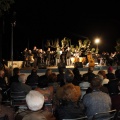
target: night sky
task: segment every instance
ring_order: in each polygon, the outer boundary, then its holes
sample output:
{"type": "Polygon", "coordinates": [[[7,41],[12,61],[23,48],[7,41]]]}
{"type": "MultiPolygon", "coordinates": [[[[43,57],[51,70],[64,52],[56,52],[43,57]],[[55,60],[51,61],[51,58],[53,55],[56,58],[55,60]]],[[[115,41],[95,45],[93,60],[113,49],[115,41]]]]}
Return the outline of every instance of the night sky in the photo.
{"type": "MultiPolygon", "coordinates": [[[[17,20],[16,21],[16,25],[14,28],[14,57],[18,59],[18,56],[20,52],[24,50],[25,47],[29,46],[30,49],[33,49],[34,44],[35,45],[39,48],[43,48],[46,40],[55,40],[57,39],[61,40],[65,37],[70,38],[72,44],[77,44],[79,39],[84,40],[86,36],[88,38],[92,41],[91,42],[92,46],[95,47],[94,39],[98,36],[101,40],[99,47],[100,51],[107,51],[111,52],[115,51],[116,40],[120,38],[120,12],[119,7],[117,2],[106,2],[108,3],[96,1],[96,2],[91,1],[89,3],[87,0],[83,2],[80,1],[82,0],[75,0],[70,2],[70,0],[35,0],[16,0],[14,5],[11,8],[10,14],[5,16],[5,40],[8,44],[4,47],[3,51],[7,54],[8,51],[10,52],[11,31],[10,24],[11,19],[17,20]],[[6,47],[9,50],[7,51],[6,52],[6,47]]],[[[9,60],[9,54],[7,57],[8,57],[9,60]]]]}

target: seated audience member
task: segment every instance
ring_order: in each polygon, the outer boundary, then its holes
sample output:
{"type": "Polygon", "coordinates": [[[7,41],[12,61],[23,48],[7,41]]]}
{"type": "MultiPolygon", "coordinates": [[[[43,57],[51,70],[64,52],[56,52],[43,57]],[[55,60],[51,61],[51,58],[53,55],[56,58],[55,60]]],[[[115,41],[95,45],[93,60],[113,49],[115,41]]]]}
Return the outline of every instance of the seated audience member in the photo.
{"type": "MultiPolygon", "coordinates": [[[[67,70],[66,70],[64,78],[65,85],[68,84],[72,84],[73,86],[72,82],[74,78],[74,76],[73,72],[69,69],[67,70]]],[[[56,92],[56,100],[61,101],[63,96],[63,88],[64,86],[60,87],[59,87],[56,92]]],[[[80,91],[80,87],[78,86],[75,87],[80,91]]],[[[59,103],[59,102],[58,101],[58,103],[59,103]]]]}
{"type": "Polygon", "coordinates": [[[48,86],[48,81],[43,77],[42,76],[39,82],[38,86],[35,90],[39,92],[44,95],[45,101],[46,102],[51,102],[53,95],[53,86],[48,86]]]}
{"type": "Polygon", "coordinates": [[[109,79],[109,81],[114,80],[116,78],[114,73],[113,72],[113,67],[109,66],[111,67],[108,67],[107,73],[108,72],[106,75],[107,79],[109,79]]]}
{"type": "Polygon", "coordinates": [[[0,86],[1,90],[6,90],[7,86],[6,82],[4,78],[5,73],[4,70],[0,70],[0,86]]]}
{"type": "Polygon", "coordinates": [[[93,67],[89,67],[88,70],[88,72],[84,74],[83,75],[83,79],[87,79],[88,83],[89,82],[94,78],[95,74],[93,72],[94,68],[93,67]]]}
{"type": "Polygon", "coordinates": [[[115,78],[117,77],[113,76],[111,77],[114,78],[110,80],[107,86],[108,90],[110,95],[118,93],[119,91],[117,85],[118,87],[119,80],[115,78]]]}
{"type": "Polygon", "coordinates": [[[72,83],[75,85],[79,85],[79,84],[82,80],[82,79],[79,69],[76,67],[72,70],[74,74],[74,78],[72,83]]]}
{"type": "Polygon", "coordinates": [[[109,95],[101,91],[100,92],[101,80],[100,78],[96,76],[96,77],[91,80],[91,85],[92,89],[93,89],[91,93],[87,94],[83,97],[83,103],[86,109],[86,114],[88,117],[88,119],[91,119],[95,113],[104,112],[111,110],[111,99],[109,95]]]}
{"type": "Polygon", "coordinates": [[[32,90],[26,95],[26,101],[28,108],[29,109],[18,113],[15,117],[15,120],[56,120],[56,119],[53,115],[53,114],[47,111],[43,110],[42,109],[44,102],[44,96],[40,93],[38,91],[32,90]]]}
{"type": "Polygon", "coordinates": [[[62,102],[62,104],[56,108],[55,113],[55,117],[56,115],[57,120],[69,119],[78,118],[84,115],[84,106],[83,104],[79,102],[81,96],[81,92],[80,89],[77,88],[79,87],[72,84],[67,84],[63,86],[62,100],[65,102],[62,102]]]}
{"type": "Polygon", "coordinates": [[[40,80],[39,78],[40,81],[41,77],[44,77],[47,81],[48,83],[49,81],[49,76],[52,72],[52,70],[51,69],[47,69],[45,73],[45,75],[40,76],[40,80]]]}
{"type": "Polygon", "coordinates": [[[44,110],[46,110],[50,112],[53,112],[53,107],[52,109],[53,104],[52,106],[53,98],[53,86],[48,86],[48,81],[45,79],[44,78],[44,77],[40,77],[43,78],[39,82],[38,86],[35,90],[41,93],[42,94],[43,94],[45,102],[44,100],[44,110]]]}
{"type": "Polygon", "coordinates": [[[112,109],[120,110],[120,81],[118,84],[118,91],[119,89],[118,93],[117,93],[113,95],[111,95],[112,107],[112,109]]]}
{"type": "Polygon", "coordinates": [[[13,69],[13,76],[10,77],[9,84],[10,85],[14,82],[19,82],[18,78],[20,74],[20,69],[16,67],[16,68],[13,69]]]}
{"type": "Polygon", "coordinates": [[[37,71],[34,67],[34,69],[32,69],[31,74],[27,77],[26,84],[30,85],[32,88],[32,89],[36,88],[34,87],[37,86],[39,80],[39,76],[37,75],[37,71]]]}
{"type": "MultiPolygon", "coordinates": [[[[102,75],[96,75],[95,77],[99,78],[101,80],[101,84],[99,88],[99,90],[105,93],[109,94],[108,88],[102,85],[103,77],[102,75]]],[[[88,86],[88,89],[86,90],[86,94],[91,93],[93,90],[91,83],[89,88],[88,86]]]]}
{"type": "Polygon", "coordinates": [[[100,70],[98,73],[98,75],[102,75],[103,77],[102,85],[103,85],[106,84],[104,85],[108,84],[109,80],[108,78],[107,80],[106,73],[104,70],[100,70]]]}
{"type": "Polygon", "coordinates": [[[81,96],[81,100],[86,93],[86,91],[90,86],[90,82],[88,82],[88,80],[84,77],[83,81],[79,84],[81,91],[82,95],[81,96]]]}
{"type": "Polygon", "coordinates": [[[58,67],[58,71],[59,73],[57,75],[57,82],[60,83],[60,87],[61,86],[65,85],[64,80],[64,68],[60,67],[58,67]]]}
{"type": "Polygon", "coordinates": [[[11,87],[11,92],[23,92],[21,91],[25,92],[26,95],[31,89],[31,87],[25,84],[26,80],[26,75],[24,74],[20,74],[18,78],[19,82],[14,82],[12,83],[10,89],[11,87]]]}
{"type": "Polygon", "coordinates": [[[49,77],[49,81],[48,86],[53,86],[54,90],[54,94],[55,93],[59,86],[60,86],[58,82],[57,81],[57,77],[56,73],[51,73],[49,77]]]}
{"type": "Polygon", "coordinates": [[[6,115],[7,115],[9,120],[14,120],[14,117],[15,111],[13,110],[14,109],[9,106],[6,106],[1,104],[2,100],[2,95],[0,93],[0,118],[6,115]]]}
{"type": "Polygon", "coordinates": [[[115,72],[116,79],[117,78],[120,82],[120,69],[117,69],[115,72]]]}

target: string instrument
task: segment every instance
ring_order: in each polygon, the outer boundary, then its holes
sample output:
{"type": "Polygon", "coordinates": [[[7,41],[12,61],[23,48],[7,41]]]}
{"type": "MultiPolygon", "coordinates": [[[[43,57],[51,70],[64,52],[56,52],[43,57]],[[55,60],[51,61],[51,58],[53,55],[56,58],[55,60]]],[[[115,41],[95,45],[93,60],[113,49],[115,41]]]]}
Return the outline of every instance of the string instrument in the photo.
{"type": "Polygon", "coordinates": [[[89,67],[94,67],[95,65],[94,59],[92,58],[92,54],[91,53],[87,55],[88,60],[89,64],[89,67]]]}

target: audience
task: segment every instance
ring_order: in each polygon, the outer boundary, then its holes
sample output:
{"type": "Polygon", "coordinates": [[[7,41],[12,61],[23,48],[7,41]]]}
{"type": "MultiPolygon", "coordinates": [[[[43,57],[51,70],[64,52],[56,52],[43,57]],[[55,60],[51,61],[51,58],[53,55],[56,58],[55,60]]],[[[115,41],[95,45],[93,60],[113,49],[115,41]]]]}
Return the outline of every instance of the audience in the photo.
{"type": "Polygon", "coordinates": [[[72,83],[75,85],[80,85],[78,84],[82,81],[82,77],[78,68],[76,67],[74,67],[73,71],[72,69],[74,76],[74,78],[72,83]]]}
{"type": "Polygon", "coordinates": [[[101,79],[97,76],[95,77],[91,80],[91,86],[93,90],[91,93],[85,95],[83,99],[83,103],[85,106],[86,110],[86,114],[90,120],[93,116],[94,114],[95,116],[95,113],[103,112],[111,110],[111,99],[109,95],[101,91],[100,90],[101,83],[101,79]]]}
{"type": "MultiPolygon", "coordinates": [[[[109,94],[108,88],[102,85],[103,80],[103,76],[101,75],[96,75],[95,77],[99,78],[100,81],[101,79],[101,83],[99,89],[99,90],[105,93],[109,94]]],[[[86,91],[86,93],[91,93],[93,90],[92,86],[88,87],[88,89],[86,91]]]]}
{"type": "MultiPolygon", "coordinates": [[[[115,109],[120,110],[120,94],[119,96],[120,90],[120,71],[118,68],[113,74],[113,70],[112,66],[108,67],[108,73],[106,74],[104,70],[102,70],[98,71],[98,76],[93,73],[94,69],[93,67],[89,67],[87,73],[83,74],[83,78],[80,73],[79,69],[75,67],[73,70],[67,69],[64,73],[64,68],[58,68],[59,74],[53,73],[51,69],[47,69],[45,73],[46,74],[39,77],[37,74],[37,69],[33,68],[31,71],[31,73],[28,77],[24,74],[20,74],[20,69],[18,68],[14,68],[13,70],[14,74],[10,79],[9,83],[11,92],[24,92],[26,96],[26,101],[28,108],[27,110],[19,111],[15,114],[14,110],[1,104],[0,105],[0,110],[2,111],[0,115],[0,117],[7,115],[9,119],[10,120],[14,120],[14,114],[15,116],[15,120],[44,120],[42,119],[49,120],[56,120],[71,119],[78,118],[82,116],[87,115],[88,119],[92,119],[93,115],[96,113],[108,111],[112,109],[115,109]],[[49,108],[47,105],[49,102],[51,105],[49,108]],[[35,83],[36,87],[32,90],[35,83]]],[[[4,79],[4,71],[0,69],[0,84],[1,90],[3,89],[2,85],[6,83],[4,79]]],[[[2,99],[1,94],[0,97],[0,103],[1,103],[2,99]]]]}
{"type": "Polygon", "coordinates": [[[78,87],[72,84],[67,84],[63,86],[63,93],[62,100],[65,102],[62,102],[62,104],[56,108],[55,114],[57,119],[58,120],[69,119],[78,118],[84,115],[84,107],[82,103],[79,103],[79,101],[81,96],[81,92],[79,88],[78,90],[78,87]]]}
{"type": "Polygon", "coordinates": [[[108,78],[107,80],[106,73],[104,70],[100,70],[99,72],[98,70],[98,75],[102,75],[103,77],[102,85],[104,85],[108,84],[109,80],[108,78]]]}
{"type": "Polygon", "coordinates": [[[108,68],[107,73],[108,71],[107,75],[106,73],[107,79],[109,79],[109,81],[116,79],[115,74],[113,72],[113,67],[111,66],[109,67],[108,68]]]}
{"type": "Polygon", "coordinates": [[[19,82],[14,82],[12,83],[10,88],[11,90],[11,92],[24,92],[26,95],[31,89],[31,87],[25,84],[26,80],[26,75],[24,74],[20,74],[18,78],[19,82]]]}
{"type": "Polygon", "coordinates": [[[0,93],[0,117],[2,117],[6,115],[6,117],[7,115],[9,120],[14,120],[15,111],[13,110],[14,109],[9,106],[6,106],[1,104],[2,100],[2,95],[0,93]]]}
{"type": "Polygon", "coordinates": [[[33,88],[34,90],[37,85],[39,80],[39,76],[37,74],[37,69],[33,68],[35,69],[32,69],[30,76],[29,74],[26,81],[26,85],[27,84],[32,87],[32,90],[33,88]]]}
{"type": "Polygon", "coordinates": [[[117,87],[119,91],[115,94],[113,95],[111,95],[112,107],[112,109],[120,110],[120,81],[118,84],[118,87],[117,87]]]}
{"type": "Polygon", "coordinates": [[[88,70],[88,72],[84,74],[83,75],[83,79],[85,79],[89,82],[92,82],[90,81],[94,78],[95,74],[93,73],[94,69],[93,67],[89,67],[88,70]]]}
{"type": "Polygon", "coordinates": [[[15,82],[19,82],[18,78],[20,73],[20,69],[16,67],[13,69],[13,76],[10,77],[9,83],[10,87],[12,83],[15,82]]]}
{"type": "Polygon", "coordinates": [[[40,93],[38,91],[32,90],[26,95],[26,101],[28,108],[29,109],[21,112],[18,112],[16,116],[15,115],[15,120],[56,120],[56,119],[53,115],[53,114],[47,111],[43,110],[42,109],[44,102],[44,96],[40,93]]]}
{"type": "Polygon", "coordinates": [[[61,86],[65,85],[64,80],[64,72],[65,68],[62,67],[58,67],[58,71],[59,73],[57,75],[57,81],[60,85],[61,86]]]}

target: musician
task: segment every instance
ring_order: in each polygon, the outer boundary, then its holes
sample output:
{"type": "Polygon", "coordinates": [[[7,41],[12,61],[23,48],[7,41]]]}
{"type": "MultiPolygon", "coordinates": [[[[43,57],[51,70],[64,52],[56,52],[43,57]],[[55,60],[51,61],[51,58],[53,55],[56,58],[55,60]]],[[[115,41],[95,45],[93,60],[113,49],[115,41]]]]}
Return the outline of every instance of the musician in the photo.
{"type": "Polygon", "coordinates": [[[71,64],[71,52],[70,47],[67,47],[66,54],[66,58],[67,66],[70,66],[71,64]]]}
{"type": "Polygon", "coordinates": [[[28,49],[26,47],[23,52],[23,67],[27,67],[28,65],[28,49]]]}
{"type": "Polygon", "coordinates": [[[33,55],[31,50],[29,50],[28,53],[28,67],[33,67],[34,61],[33,55]]]}
{"type": "Polygon", "coordinates": [[[33,66],[36,67],[37,65],[37,51],[38,51],[36,46],[34,46],[32,52],[34,60],[33,66]]]}
{"type": "Polygon", "coordinates": [[[61,63],[66,63],[66,50],[65,52],[64,48],[62,48],[62,54],[60,56],[61,63]]]}
{"type": "Polygon", "coordinates": [[[38,59],[37,57],[37,64],[39,67],[39,64],[44,63],[44,54],[42,49],[39,49],[37,55],[38,59]]]}
{"type": "Polygon", "coordinates": [[[55,53],[55,64],[57,67],[58,63],[60,63],[60,58],[61,52],[59,47],[58,47],[55,53]]]}
{"type": "Polygon", "coordinates": [[[49,66],[50,66],[50,59],[51,61],[50,56],[51,58],[50,52],[50,48],[48,48],[48,50],[46,52],[46,65],[49,66]]]}

